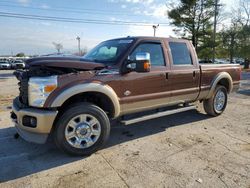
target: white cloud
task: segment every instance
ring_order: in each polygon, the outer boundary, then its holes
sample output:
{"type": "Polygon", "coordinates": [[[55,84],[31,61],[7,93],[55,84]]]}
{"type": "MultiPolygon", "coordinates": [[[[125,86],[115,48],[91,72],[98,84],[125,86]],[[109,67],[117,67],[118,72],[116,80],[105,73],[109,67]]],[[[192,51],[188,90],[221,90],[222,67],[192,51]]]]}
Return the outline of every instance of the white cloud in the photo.
{"type": "Polygon", "coordinates": [[[127,5],[123,4],[122,6],[121,4],[121,8],[125,9],[126,7],[127,9],[127,5]]]}
{"type": "Polygon", "coordinates": [[[166,5],[164,4],[160,4],[158,5],[153,5],[149,7],[149,11],[147,10],[143,11],[143,14],[148,16],[152,16],[158,18],[167,18],[167,11],[168,9],[166,5]]]}
{"type": "Polygon", "coordinates": [[[139,4],[143,4],[148,5],[154,3],[154,0],[108,0],[108,2],[115,3],[126,3],[139,4]]]}
{"type": "Polygon", "coordinates": [[[121,1],[126,1],[128,3],[136,3],[147,4],[151,4],[155,1],[153,0],[123,0],[121,1]]]}
{"type": "Polygon", "coordinates": [[[220,0],[220,4],[225,5],[224,8],[225,6],[226,11],[231,11],[232,8],[236,8],[239,4],[239,1],[237,0],[220,0]]]}
{"type": "MultiPolygon", "coordinates": [[[[127,35],[132,36],[153,36],[153,30],[152,26],[129,26],[128,28],[127,35]]],[[[174,37],[176,36],[172,30],[173,30],[173,27],[169,26],[162,26],[160,25],[157,30],[156,32],[156,36],[159,37],[174,37]]]]}

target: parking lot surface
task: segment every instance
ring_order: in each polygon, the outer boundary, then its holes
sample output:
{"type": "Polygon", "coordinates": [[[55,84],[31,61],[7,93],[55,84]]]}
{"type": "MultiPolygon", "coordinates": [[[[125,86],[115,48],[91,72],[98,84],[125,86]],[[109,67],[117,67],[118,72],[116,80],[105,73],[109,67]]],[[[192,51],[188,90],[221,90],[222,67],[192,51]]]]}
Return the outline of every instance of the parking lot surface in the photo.
{"type": "Polygon", "coordinates": [[[173,115],[128,126],[114,126],[111,131],[111,137],[105,148],[88,157],[73,157],[66,155],[57,149],[51,141],[44,145],[38,145],[14,138],[15,129],[9,117],[12,99],[18,94],[17,80],[12,75],[12,71],[0,71],[0,187],[66,187],[184,187],[243,187],[250,188],[250,73],[243,73],[240,90],[230,95],[226,111],[221,116],[212,118],[205,114],[201,106],[196,110],[173,115]]]}

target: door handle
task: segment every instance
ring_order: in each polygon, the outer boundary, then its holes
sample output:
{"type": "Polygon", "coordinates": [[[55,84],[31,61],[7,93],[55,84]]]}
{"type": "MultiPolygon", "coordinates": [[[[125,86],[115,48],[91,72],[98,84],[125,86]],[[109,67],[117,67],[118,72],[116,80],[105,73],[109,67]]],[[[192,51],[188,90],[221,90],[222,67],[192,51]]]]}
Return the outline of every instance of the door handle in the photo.
{"type": "Polygon", "coordinates": [[[197,77],[196,76],[196,72],[194,70],[193,72],[193,78],[197,77]]]}
{"type": "Polygon", "coordinates": [[[165,73],[167,74],[165,76],[167,81],[169,78],[169,73],[165,73]]]}

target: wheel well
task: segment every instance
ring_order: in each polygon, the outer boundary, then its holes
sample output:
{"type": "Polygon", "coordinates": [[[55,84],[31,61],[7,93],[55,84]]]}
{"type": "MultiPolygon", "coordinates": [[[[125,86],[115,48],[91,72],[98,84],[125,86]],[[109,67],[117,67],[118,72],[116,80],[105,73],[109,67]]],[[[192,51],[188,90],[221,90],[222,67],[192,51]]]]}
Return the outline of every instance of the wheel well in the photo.
{"type": "Polygon", "coordinates": [[[109,97],[102,93],[96,92],[85,92],[73,96],[66,100],[63,104],[59,109],[59,112],[62,112],[70,106],[77,103],[82,102],[87,102],[92,103],[99,107],[107,113],[108,117],[112,118],[113,116],[114,118],[115,110],[114,105],[109,97]]]}
{"type": "Polygon", "coordinates": [[[218,83],[218,85],[220,85],[224,86],[227,90],[228,94],[230,91],[230,84],[228,79],[226,78],[222,78],[218,83]]]}

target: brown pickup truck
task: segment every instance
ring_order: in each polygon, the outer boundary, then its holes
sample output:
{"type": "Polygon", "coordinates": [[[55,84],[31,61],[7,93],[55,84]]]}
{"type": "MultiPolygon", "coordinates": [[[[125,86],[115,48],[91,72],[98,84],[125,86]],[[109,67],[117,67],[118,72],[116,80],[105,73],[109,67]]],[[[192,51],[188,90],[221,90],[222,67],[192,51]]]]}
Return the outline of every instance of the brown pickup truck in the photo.
{"type": "Polygon", "coordinates": [[[115,119],[125,125],[197,108],[195,102],[203,102],[206,113],[213,116],[219,115],[226,109],[228,94],[239,87],[241,70],[239,65],[199,65],[196,53],[190,41],[180,39],[147,37],[127,37],[102,42],[83,57],[40,57],[27,60],[28,69],[14,72],[19,81],[20,95],[13,101],[13,110],[11,117],[15,123],[17,131],[25,140],[37,143],[45,143],[48,136],[52,135],[57,146],[65,152],[76,155],[88,155],[98,150],[108,139],[110,131],[110,121],[115,119]]]}

